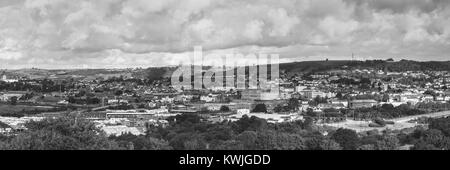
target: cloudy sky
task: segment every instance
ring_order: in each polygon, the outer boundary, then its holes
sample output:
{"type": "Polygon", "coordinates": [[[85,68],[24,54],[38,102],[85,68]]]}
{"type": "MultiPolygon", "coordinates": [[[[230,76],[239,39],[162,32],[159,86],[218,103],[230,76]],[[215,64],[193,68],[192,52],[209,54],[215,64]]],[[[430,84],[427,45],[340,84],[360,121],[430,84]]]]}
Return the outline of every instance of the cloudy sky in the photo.
{"type": "Polygon", "coordinates": [[[27,68],[31,67],[52,68],[161,66],[178,64],[185,58],[183,54],[189,54],[195,46],[202,46],[204,52],[275,53],[279,54],[282,61],[320,60],[325,58],[334,59],[351,59],[352,51],[359,59],[384,59],[388,58],[420,60],[449,60],[450,48],[450,1],[446,0],[75,0],[0,0],[0,68],[27,68]]]}

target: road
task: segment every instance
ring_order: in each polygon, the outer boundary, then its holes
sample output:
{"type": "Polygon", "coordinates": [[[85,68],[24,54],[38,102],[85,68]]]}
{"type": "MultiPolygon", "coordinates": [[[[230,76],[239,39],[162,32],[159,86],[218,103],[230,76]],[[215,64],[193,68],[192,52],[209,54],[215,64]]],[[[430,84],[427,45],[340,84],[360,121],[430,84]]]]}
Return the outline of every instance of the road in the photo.
{"type": "Polygon", "coordinates": [[[440,112],[432,113],[421,115],[410,116],[398,118],[392,119],[390,119],[390,121],[399,122],[408,122],[408,121],[416,119],[421,117],[434,118],[445,117],[450,116],[450,111],[444,111],[440,112]]]}

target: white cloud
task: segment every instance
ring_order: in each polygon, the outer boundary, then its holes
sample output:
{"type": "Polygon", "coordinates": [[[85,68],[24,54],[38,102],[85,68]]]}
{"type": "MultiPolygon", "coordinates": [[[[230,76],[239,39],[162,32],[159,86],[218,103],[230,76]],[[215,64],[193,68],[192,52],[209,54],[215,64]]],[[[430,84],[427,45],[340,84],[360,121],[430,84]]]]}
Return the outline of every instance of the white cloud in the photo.
{"type": "Polygon", "coordinates": [[[81,0],[76,2],[68,0],[20,0],[16,1],[4,0],[0,4],[0,60],[9,61],[10,65],[20,65],[26,60],[31,64],[45,64],[74,65],[91,62],[108,62],[101,57],[110,58],[113,63],[131,65],[135,62],[150,64],[171,64],[182,57],[167,57],[167,55],[192,51],[193,46],[200,45],[207,51],[221,49],[247,50],[249,46],[253,50],[270,50],[282,54],[280,58],[286,58],[319,56],[340,57],[356,52],[365,55],[386,57],[401,56],[410,56],[418,58],[425,55],[440,58],[448,57],[448,46],[450,42],[450,12],[449,1],[435,0],[399,0],[394,2],[385,0],[223,0],[81,0]],[[166,62],[160,59],[162,56],[173,62],[166,62]],[[117,56],[111,57],[110,51],[115,51],[117,56]],[[45,57],[42,62],[37,59],[45,57]]]}
{"type": "Polygon", "coordinates": [[[272,26],[272,30],[269,34],[269,36],[278,37],[284,37],[288,35],[295,26],[296,25],[300,23],[299,19],[295,16],[288,16],[287,12],[284,8],[280,8],[278,9],[269,11],[268,16],[271,20],[273,24],[272,26]]]}
{"type": "Polygon", "coordinates": [[[253,41],[255,41],[259,40],[263,38],[263,29],[264,23],[260,20],[253,20],[246,24],[243,34],[246,37],[253,41]]]}

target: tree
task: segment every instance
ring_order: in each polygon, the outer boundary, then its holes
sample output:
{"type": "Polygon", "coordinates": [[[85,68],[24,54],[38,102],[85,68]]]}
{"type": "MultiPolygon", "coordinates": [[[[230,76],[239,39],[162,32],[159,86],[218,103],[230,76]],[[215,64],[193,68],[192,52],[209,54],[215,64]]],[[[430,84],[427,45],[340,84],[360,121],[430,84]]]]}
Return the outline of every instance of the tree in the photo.
{"type": "Polygon", "coordinates": [[[237,138],[243,146],[243,148],[248,150],[255,149],[255,143],[257,139],[257,133],[254,131],[245,131],[243,132],[237,136],[237,138]]]}
{"type": "Polygon", "coordinates": [[[227,106],[221,106],[220,109],[221,112],[229,112],[230,110],[231,109],[227,106]]]}
{"type": "Polygon", "coordinates": [[[121,147],[126,148],[133,150],[169,150],[173,148],[171,147],[170,147],[168,142],[162,139],[158,139],[153,137],[141,135],[138,136],[130,133],[124,133],[126,134],[122,134],[119,136],[114,136],[108,137],[112,140],[116,141],[121,147]]]}
{"type": "Polygon", "coordinates": [[[273,110],[274,110],[274,112],[278,113],[283,111],[283,107],[281,105],[277,105],[273,110]]]}
{"type": "Polygon", "coordinates": [[[230,125],[232,126],[234,131],[240,133],[244,132],[245,131],[261,131],[267,129],[268,126],[266,120],[254,116],[250,117],[246,116],[248,115],[243,115],[242,118],[237,121],[234,122],[230,125]]]}
{"type": "Polygon", "coordinates": [[[114,94],[117,96],[121,96],[124,92],[121,90],[117,90],[114,94]]]}
{"type": "Polygon", "coordinates": [[[344,150],[353,150],[357,149],[359,142],[359,138],[357,134],[354,130],[339,128],[341,129],[336,130],[336,132],[332,135],[332,139],[334,140],[342,146],[344,150]]]}
{"type": "Polygon", "coordinates": [[[416,142],[414,147],[412,148],[414,149],[418,149],[424,146],[420,146],[420,144],[425,144],[428,146],[430,145],[440,150],[449,150],[450,148],[450,138],[445,136],[444,135],[440,130],[432,129],[430,129],[420,133],[420,137],[418,141],[416,142]],[[417,144],[417,148],[416,146],[417,144]]]}
{"type": "Polygon", "coordinates": [[[318,95],[318,97],[317,95],[314,99],[314,101],[316,104],[317,105],[321,103],[328,103],[327,98],[324,98],[318,95]]]}
{"type": "Polygon", "coordinates": [[[321,135],[314,135],[314,136],[310,138],[306,141],[306,145],[307,145],[309,150],[341,150],[342,148],[339,144],[334,141],[324,137],[321,135]]]}
{"type": "Polygon", "coordinates": [[[398,149],[399,145],[399,139],[394,135],[383,135],[381,138],[381,140],[378,140],[375,147],[378,150],[394,150],[398,149]]]}
{"type": "Polygon", "coordinates": [[[257,104],[253,110],[251,111],[254,112],[260,112],[267,113],[267,109],[266,105],[262,103],[263,104],[257,104]]]}
{"type": "Polygon", "coordinates": [[[75,97],[71,96],[68,98],[68,102],[71,103],[76,103],[76,101],[75,97]]]}
{"type": "Polygon", "coordinates": [[[290,110],[292,110],[297,111],[300,104],[298,100],[299,99],[294,98],[290,98],[292,99],[289,99],[288,106],[290,110]]]}
{"type": "Polygon", "coordinates": [[[391,104],[383,104],[381,107],[382,109],[386,111],[390,111],[394,110],[395,107],[391,104]]]}
{"type": "Polygon", "coordinates": [[[232,140],[228,140],[226,141],[225,141],[216,146],[214,149],[219,150],[243,150],[248,149],[247,147],[246,149],[240,141],[232,140]]]}
{"type": "Polygon", "coordinates": [[[375,146],[372,144],[365,144],[367,145],[362,145],[358,147],[358,150],[375,150],[375,146]]]}
{"type": "Polygon", "coordinates": [[[311,117],[316,117],[317,115],[316,111],[315,113],[314,110],[312,108],[308,108],[306,114],[306,116],[311,117]]]}
{"type": "Polygon", "coordinates": [[[341,99],[343,98],[343,94],[340,92],[339,91],[336,95],[336,98],[341,99]]]}
{"type": "Polygon", "coordinates": [[[319,145],[322,150],[341,150],[342,148],[338,143],[332,140],[322,140],[320,144],[321,145],[319,145]]]}
{"type": "Polygon", "coordinates": [[[12,105],[16,105],[17,103],[18,98],[15,96],[14,96],[10,98],[10,104],[12,105]]]}
{"type": "Polygon", "coordinates": [[[298,134],[284,133],[279,133],[275,131],[271,130],[267,130],[269,131],[259,132],[257,134],[257,139],[255,142],[256,149],[261,150],[300,150],[307,149],[304,138],[298,134]]]}
{"type": "Polygon", "coordinates": [[[177,134],[171,139],[169,143],[171,147],[172,147],[176,150],[197,150],[204,149],[206,148],[206,144],[203,140],[199,134],[193,133],[181,133],[177,134]]]}
{"type": "Polygon", "coordinates": [[[444,135],[449,136],[450,136],[450,117],[446,117],[448,118],[444,118],[432,119],[429,124],[429,128],[432,129],[436,129],[441,131],[444,135]]]}
{"type": "Polygon", "coordinates": [[[382,98],[383,103],[384,102],[388,102],[389,100],[390,99],[388,94],[384,94],[382,98]]]}
{"type": "Polygon", "coordinates": [[[99,129],[92,123],[86,120],[69,116],[55,119],[45,119],[41,121],[31,121],[25,124],[28,130],[15,136],[4,145],[0,149],[27,150],[96,150],[105,149],[109,150],[114,149],[120,149],[120,147],[113,141],[108,140],[105,133],[99,129]]]}
{"type": "Polygon", "coordinates": [[[201,121],[201,117],[199,115],[195,114],[180,114],[182,115],[177,115],[173,117],[169,117],[168,121],[173,121],[177,124],[195,124],[200,122],[201,121]]]}

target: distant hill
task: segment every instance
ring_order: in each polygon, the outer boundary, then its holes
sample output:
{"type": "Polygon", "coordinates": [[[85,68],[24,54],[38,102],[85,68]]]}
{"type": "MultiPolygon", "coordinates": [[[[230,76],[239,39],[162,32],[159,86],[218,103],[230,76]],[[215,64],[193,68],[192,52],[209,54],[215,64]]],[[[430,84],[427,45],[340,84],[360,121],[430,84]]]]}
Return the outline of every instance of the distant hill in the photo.
{"type": "Polygon", "coordinates": [[[280,69],[285,71],[289,73],[295,73],[318,72],[328,71],[330,70],[342,68],[353,69],[371,69],[384,70],[392,72],[417,71],[450,71],[450,61],[438,61],[422,62],[406,60],[396,61],[398,62],[392,62],[381,60],[354,61],[343,60],[336,61],[309,61],[290,63],[280,64],[280,69]]]}
{"type": "MultiPolygon", "coordinates": [[[[373,69],[393,72],[416,71],[450,71],[450,61],[436,61],[422,62],[407,60],[396,61],[374,60],[361,61],[339,60],[331,60],[327,61],[308,61],[288,63],[284,63],[280,64],[280,70],[282,70],[289,74],[323,72],[339,69],[373,69]]],[[[70,75],[77,75],[88,76],[100,74],[108,74],[130,72],[132,72],[134,78],[142,78],[155,80],[163,78],[169,78],[178,67],[173,66],[171,67],[152,67],[145,69],[135,71],[131,71],[126,69],[92,69],[56,70],[34,69],[28,69],[12,70],[8,71],[16,74],[30,76],[34,77],[39,76],[45,77],[52,74],[58,74],[62,73],[70,75]]],[[[204,70],[209,67],[204,66],[204,70]]]]}
{"type": "MultiPolygon", "coordinates": [[[[415,71],[450,71],[450,61],[440,61],[420,62],[416,61],[404,60],[393,62],[394,61],[374,60],[361,61],[339,60],[332,60],[328,61],[310,61],[287,63],[280,64],[280,69],[290,74],[300,73],[323,72],[338,69],[371,69],[382,70],[392,72],[415,71]]],[[[163,77],[166,78],[171,77],[172,73],[179,67],[155,67],[151,68],[148,68],[136,73],[135,77],[140,77],[150,79],[159,79],[163,77]]],[[[204,69],[208,69],[205,66],[204,69]]]]}
{"type": "Polygon", "coordinates": [[[157,80],[163,78],[167,78],[171,77],[172,73],[178,68],[176,67],[151,67],[146,69],[145,69],[135,73],[134,74],[133,76],[137,78],[143,78],[153,80],[157,80]]]}
{"type": "Polygon", "coordinates": [[[352,61],[340,60],[338,61],[306,61],[302,62],[286,63],[280,64],[280,69],[289,72],[313,72],[317,72],[341,68],[344,66],[348,66],[351,62],[352,61]]]}

